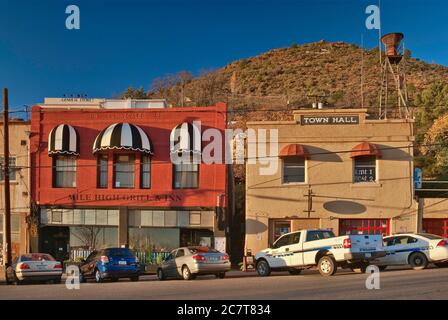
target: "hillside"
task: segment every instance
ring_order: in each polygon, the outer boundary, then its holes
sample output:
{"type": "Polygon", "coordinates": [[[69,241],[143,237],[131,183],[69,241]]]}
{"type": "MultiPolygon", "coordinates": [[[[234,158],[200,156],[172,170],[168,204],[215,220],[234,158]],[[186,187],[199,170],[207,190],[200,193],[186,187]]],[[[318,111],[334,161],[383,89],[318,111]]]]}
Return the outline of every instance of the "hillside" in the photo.
{"type": "MultiPolygon", "coordinates": [[[[227,102],[229,107],[230,127],[244,128],[247,120],[286,120],[292,118],[289,110],[309,106],[314,101],[309,95],[325,96],[324,100],[329,106],[348,108],[361,107],[361,65],[364,70],[364,107],[368,108],[371,117],[375,118],[378,111],[378,103],[381,69],[379,63],[379,49],[365,50],[355,45],[342,42],[327,42],[323,40],[319,42],[285,48],[274,49],[257,56],[233,62],[219,69],[206,72],[195,78],[189,72],[183,71],[178,74],[165,76],[154,81],[150,90],[146,92],[141,88],[135,90],[132,86],[123,93],[123,98],[165,98],[172,106],[187,106],[210,105],[220,101],[227,102]]],[[[405,51],[406,73],[409,96],[414,105],[422,108],[416,108],[416,127],[417,143],[421,143],[426,132],[438,117],[448,113],[448,67],[424,62],[413,58],[411,51],[405,51]]],[[[438,175],[437,171],[427,166],[424,160],[422,165],[431,176],[438,175]]]]}
{"type": "MultiPolygon", "coordinates": [[[[166,98],[170,104],[178,106],[182,105],[207,105],[219,101],[228,102],[230,108],[239,110],[243,109],[264,108],[292,109],[309,105],[312,101],[307,95],[326,95],[325,100],[329,105],[348,108],[361,106],[361,70],[363,51],[364,51],[364,78],[365,106],[375,113],[377,109],[380,79],[380,69],[377,49],[365,50],[354,45],[341,42],[332,43],[321,40],[320,42],[286,48],[274,49],[257,56],[233,62],[222,68],[205,73],[194,79],[187,71],[177,75],[171,75],[156,80],[147,95],[157,98],[166,98]]],[[[413,58],[407,58],[406,64],[408,88],[411,98],[437,81],[448,81],[448,67],[426,63],[413,58]]],[[[278,116],[269,114],[269,118],[278,116]]]]}

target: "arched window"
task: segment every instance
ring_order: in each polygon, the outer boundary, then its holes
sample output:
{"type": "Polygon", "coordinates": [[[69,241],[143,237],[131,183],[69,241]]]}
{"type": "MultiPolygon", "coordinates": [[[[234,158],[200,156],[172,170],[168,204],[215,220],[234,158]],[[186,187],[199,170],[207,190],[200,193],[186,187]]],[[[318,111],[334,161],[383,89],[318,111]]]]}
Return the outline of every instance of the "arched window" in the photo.
{"type": "Polygon", "coordinates": [[[306,161],[309,156],[308,152],[305,147],[299,144],[292,144],[285,147],[280,151],[279,156],[282,162],[282,184],[299,183],[306,183],[306,161]]]}
{"type": "Polygon", "coordinates": [[[78,134],[74,127],[65,124],[61,124],[51,130],[48,139],[48,152],[49,156],[53,157],[52,164],[52,179],[54,188],[72,188],[76,187],[76,166],[77,158],[79,155],[79,139],[78,134]]]}
{"type": "Polygon", "coordinates": [[[377,182],[378,178],[377,173],[377,159],[381,157],[381,153],[375,145],[365,142],[358,145],[352,149],[351,156],[353,160],[353,183],[373,183],[377,182]]]}
{"type": "Polygon", "coordinates": [[[99,133],[93,145],[93,153],[97,154],[98,164],[98,188],[107,188],[108,174],[108,154],[113,163],[113,188],[135,188],[136,166],[136,158],[140,155],[141,164],[140,167],[140,188],[150,188],[150,157],[152,154],[152,147],[148,136],[141,128],[135,125],[127,123],[117,123],[111,125],[99,133]]]}
{"type": "Polygon", "coordinates": [[[170,140],[170,151],[172,156],[179,155],[179,163],[173,163],[173,189],[190,189],[199,187],[199,178],[201,147],[201,133],[200,128],[194,122],[192,123],[185,122],[178,125],[171,131],[170,140]]]}

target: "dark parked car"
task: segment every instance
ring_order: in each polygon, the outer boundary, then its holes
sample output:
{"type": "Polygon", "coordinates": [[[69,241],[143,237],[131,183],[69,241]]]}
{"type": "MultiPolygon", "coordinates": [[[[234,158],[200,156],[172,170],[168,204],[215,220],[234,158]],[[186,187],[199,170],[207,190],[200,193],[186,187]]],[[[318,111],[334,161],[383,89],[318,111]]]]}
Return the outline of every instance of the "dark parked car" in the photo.
{"type": "Polygon", "coordinates": [[[82,283],[87,279],[93,278],[98,283],[99,283],[106,279],[116,281],[120,278],[129,278],[133,281],[138,281],[140,271],[139,260],[131,250],[126,248],[108,248],[103,250],[94,251],[84,260],[82,262],[80,266],[80,279],[82,283]]]}

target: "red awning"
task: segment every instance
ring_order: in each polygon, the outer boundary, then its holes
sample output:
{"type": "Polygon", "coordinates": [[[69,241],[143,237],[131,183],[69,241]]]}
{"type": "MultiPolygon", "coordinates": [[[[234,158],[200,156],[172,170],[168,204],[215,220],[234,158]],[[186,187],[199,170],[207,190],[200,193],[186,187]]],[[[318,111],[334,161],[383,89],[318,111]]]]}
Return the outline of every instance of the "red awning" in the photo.
{"type": "Polygon", "coordinates": [[[309,154],[307,150],[303,145],[297,144],[290,144],[282,149],[279,154],[279,157],[292,157],[292,156],[308,158],[309,154]]]}
{"type": "Polygon", "coordinates": [[[362,142],[364,143],[359,144],[352,149],[351,154],[351,158],[362,156],[372,156],[381,157],[381,153],[378,149],[376,145],[366,142],[362,142]]]}

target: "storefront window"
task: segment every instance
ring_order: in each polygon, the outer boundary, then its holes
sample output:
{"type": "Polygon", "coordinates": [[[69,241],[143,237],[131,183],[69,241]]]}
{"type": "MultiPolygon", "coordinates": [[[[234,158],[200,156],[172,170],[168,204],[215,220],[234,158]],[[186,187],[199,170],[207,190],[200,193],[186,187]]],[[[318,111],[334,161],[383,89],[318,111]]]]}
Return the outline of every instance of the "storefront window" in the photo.
{"type": "Polygon", "coordinates": [[[54,161],[53,168],[53,183],[55,188],[69,188],[76,187],[76,158],[71,156],[56,156],[53,161],[54,161]]]}
{"type": "Polygon", "coordinates": [[[283,166],[283,170],[282,181],[284,184],[293,183],[305,183],[305,159],[302,157],[289,157],[282,160],[283,166]]]}
{"type": "Polygon", "coordinates": [[[376,182],[377,177],[376,176],[376,157],[372,156],[360,156],[355,158],[354,159],[354,183],[371,183],[376,182]]]}
{"type": "Polygon", "coordinates": [[[117,155],[114,160],[114,188],[134,188],[135,168],[135,155],[117,155]]]}
{"type": "Polygon", "coordinates": [[[109,227],[87,226],[71,226],[70,229],[70,246],[71,250],[80,249],[86,249],[90,250],[95,249],[99,249],[109,247],[116,247],[118,244],[118,227],[109,227]]]}
{"type": "Polygon", "coordinates": [[[175,189],[198,188],[199,180],[199,164],[189,163],[183,163],[179,164],[174,164],[174,177],[173,186],[175,189]]]}
{"type": "Polygon", "coordinates": [[[108,184],[108,156],[106,155],[99,155],[98,160],[98,188],[107,188],[108,184]]]}
{"type": "MultiPolygon", "coordinates": [[[[10,157],[9,160],[9,164],[10,168],[9,171],[9,175],[10,181],[15,181],[16,179],[16,172],[15,168],[16,164],[16,158],[14,157],[10,157]]],[[[4,179],[4,172],[3,168],[4,162],[4,157],[0,157],[0,181],[3,181],[4,179]]]]}
{"type": "Polygon", "coordinates": [[[149,156],[143,155],[141,159],[141,188],[148,189],[151,187],[150,170],[151,165],[150,158],[149,156]]]}
{"type": "Polygon", "coordinates": [[[180,239],[180,230],[177,228],[135,228],[131,227],[129,230],[129,243],[131,248],[137,250],[145,251],[150,250],[154,252],[168,252],[179,247],[180,245],[179,241],[180,239]]]}

